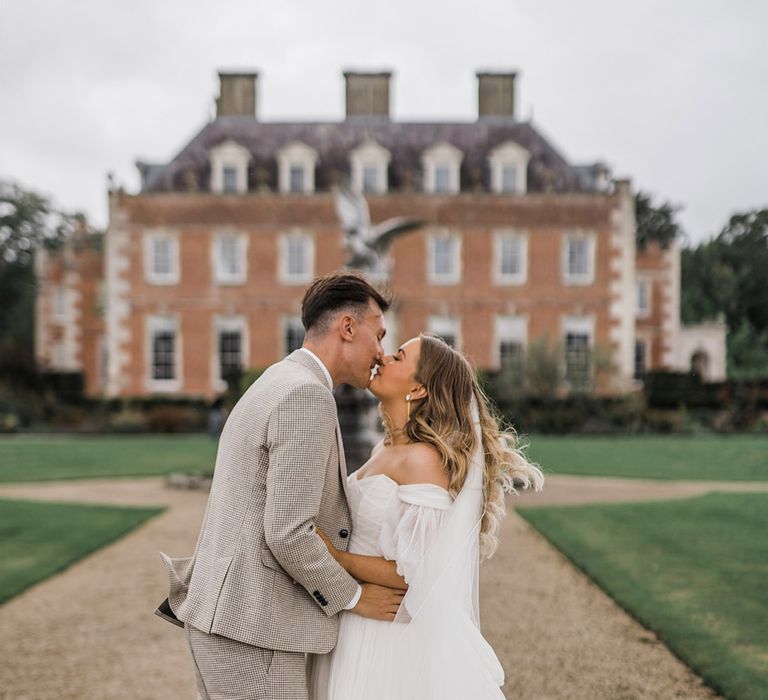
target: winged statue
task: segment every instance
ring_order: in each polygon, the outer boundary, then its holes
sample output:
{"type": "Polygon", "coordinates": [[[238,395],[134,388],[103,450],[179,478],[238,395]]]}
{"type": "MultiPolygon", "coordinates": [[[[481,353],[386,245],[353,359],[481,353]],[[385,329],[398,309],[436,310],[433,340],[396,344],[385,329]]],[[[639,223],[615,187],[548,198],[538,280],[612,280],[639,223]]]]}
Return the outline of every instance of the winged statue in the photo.
{"type": "Polygon", "coordinates": [[[341,185],[337,188],[335,200],[336,211],[346,235],[345,241],[348,257],[345,264],[348,268],[358,270],[378,281],[388,281],[391,263],[386,254],[395,238],[407,232],[418,229],[426,225],[425,221],[410,217],[397,217],[391,218],[377,225],[371,225],[369,208],[364,196],[345,185],[341,185]]]}

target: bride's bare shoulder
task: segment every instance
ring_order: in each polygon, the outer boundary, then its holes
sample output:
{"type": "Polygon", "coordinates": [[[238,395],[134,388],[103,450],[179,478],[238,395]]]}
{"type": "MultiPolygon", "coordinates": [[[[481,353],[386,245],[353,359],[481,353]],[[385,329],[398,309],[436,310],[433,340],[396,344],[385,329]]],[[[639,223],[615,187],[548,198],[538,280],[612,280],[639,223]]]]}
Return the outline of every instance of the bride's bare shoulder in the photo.
{"type": "Polygon", "coordinates": [[[382,439],[373,447],[371,453],[371,457],[374,457],[381,452],[381,451],[384,447],[385,446],[384,439],[382,439]]]}
{"type": "Polygon", "coordinates": [[[442,459],[437,449],[427,443],[417,443],[408,445],[398,467],[398,481],[401,485],[429,483],[447,489],[449,482],[448,475],[442,464],[442,459]]]}

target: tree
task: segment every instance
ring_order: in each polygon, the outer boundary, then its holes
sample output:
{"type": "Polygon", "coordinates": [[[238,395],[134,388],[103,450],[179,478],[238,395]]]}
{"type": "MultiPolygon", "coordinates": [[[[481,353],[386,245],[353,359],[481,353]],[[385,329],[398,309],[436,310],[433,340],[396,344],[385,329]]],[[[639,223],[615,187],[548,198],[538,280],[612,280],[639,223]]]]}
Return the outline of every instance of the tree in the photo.
{"type": "Polygon", "coordinates": [[[768,266],[768,209],[734,214],[715,238],[683,251],[681,264],[682,280],[681,311],[683,323],[698,323],[723,313],[728,329],[728,375],[734,378],[752,378],[768,375],[768,266]]]}
{"type": "Polygon", "coordinates": [[[684,324],[695,324],[718,317],[725,312],[726,299],[735,298],[735,279],[732,270],[722,262],[719,247],[710,241],[693,248],[684,248],[681,252],[681,319],[684,324]]]}
{"type": "Polygon", "coordinates": [[[55,209],[48,199],[36,193],[26,190],[12,182],[0,181],[0,300],[0,351],[4,357],[25,355],[29,358],[33,357],[34,307],[36,288],[33,260],[35,250],[42,246],[54,248],[62,244],[72,232],[76,223],[85,221],[82,216],[65,214],[55,209]]]}
{"type": "Polygon", "coordinates": [[[733,324],[729,326],[735,329],[737,320],[745,318],[759,333],[768,329],[768,209],[733,215],[716,239],[721,256],[722,264],[729,269],[733,278],[733,295],[725,309],[726,315],[733,324]]]}
{"type": "Polygon", "coordinates": [[[674,217],[681,208],[668,202],[658,205],[654,205],[650,194],[640,191],[635,196],[636,242],[638,248],[643,249],[652,241],[656,241],[663,249],[667,249],[672,242],[681,235],[681,229],[674,217]]]}

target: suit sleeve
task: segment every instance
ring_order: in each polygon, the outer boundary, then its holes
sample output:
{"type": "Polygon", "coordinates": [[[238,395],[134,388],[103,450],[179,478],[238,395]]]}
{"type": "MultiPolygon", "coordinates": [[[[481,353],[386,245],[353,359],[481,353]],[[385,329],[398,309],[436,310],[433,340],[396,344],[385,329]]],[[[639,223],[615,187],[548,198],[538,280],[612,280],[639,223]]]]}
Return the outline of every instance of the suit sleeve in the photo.
{"type": "Polygon", "coordinates": [[[269,465],[267,474],[264,525],[266,543],[286,573],[303,586],[328,616],[332,616],[345,608],[358,590],[358,583],[335,560],[315,531],[314,521],[318,514],[332,446],[336,439],[336,407],[332,396],[328,390],[317,384],[306,384],[295,388],[282,399],[270,416],[268,432],[269,465]]]}

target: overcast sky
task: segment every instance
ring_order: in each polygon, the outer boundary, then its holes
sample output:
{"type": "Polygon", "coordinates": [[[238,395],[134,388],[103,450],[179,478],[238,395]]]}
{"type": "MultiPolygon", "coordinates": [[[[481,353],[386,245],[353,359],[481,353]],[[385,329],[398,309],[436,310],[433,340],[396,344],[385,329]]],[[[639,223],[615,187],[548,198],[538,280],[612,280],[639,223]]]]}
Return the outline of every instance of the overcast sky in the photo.
{"type": "Polygon", "coordinates": [[[343,69],[393,69],[393,112],[396,119],[473,120],[476,116],[476,69],[518,70],[518,118],[530,119],[572,163],[604,159],[618,176],[630,176],[635,186],[683,206],[680,219],[692,242],[715,234],[734,211],[768,206],[768,105],[768,3],[757,0],[642,0],[474,0],[455,4],[439,0],[389,0],[384,2],[297,0],[130,0],[0,0],[0,175],[50,195],[64,209],[85,211],[98,226],[107,223],[106,174],[110,170],[130,192],[139,188],[134,161],[167,162],[212,116],[218,69],[257,69],[260,73],[258,114],[263,121],[343,118],[343,69]]]}

